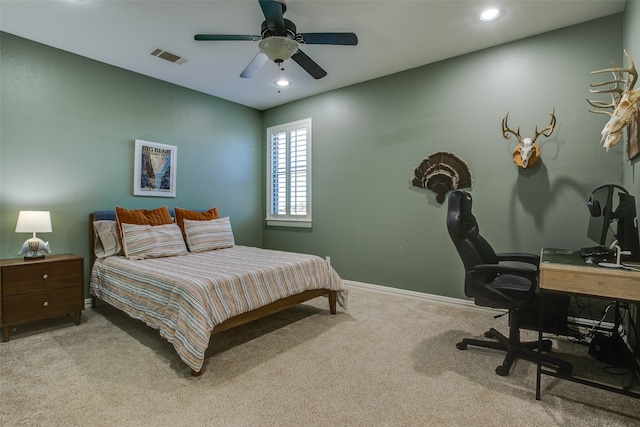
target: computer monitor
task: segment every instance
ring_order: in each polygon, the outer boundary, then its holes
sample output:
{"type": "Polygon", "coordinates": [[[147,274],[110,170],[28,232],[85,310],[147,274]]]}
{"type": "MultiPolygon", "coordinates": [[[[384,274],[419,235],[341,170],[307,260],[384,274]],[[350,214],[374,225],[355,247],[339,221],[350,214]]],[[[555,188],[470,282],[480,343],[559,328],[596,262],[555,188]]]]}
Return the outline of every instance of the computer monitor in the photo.
{"type": "Polygon", "coordinates": [[[610,184],[599,187],[592,192],[588,205],[591,216],[587,236],[599,245],[608,246],[616,240],[623,251],[630,251],[631,255],[622,258],[628,260],[640,260],[640,250],[635,199],[625,188],[616,185],[610,184]]]}

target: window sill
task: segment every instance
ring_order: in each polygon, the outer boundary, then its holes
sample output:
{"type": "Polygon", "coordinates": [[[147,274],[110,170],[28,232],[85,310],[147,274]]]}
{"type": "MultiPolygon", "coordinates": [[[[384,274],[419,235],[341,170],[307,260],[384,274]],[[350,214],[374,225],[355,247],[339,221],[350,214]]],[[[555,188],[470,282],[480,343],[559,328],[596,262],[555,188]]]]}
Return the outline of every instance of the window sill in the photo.
{"type": "Polygon", "coordinates": [[[312,228],[312,220],[303,220],[281,219],[266,219],[266,226],[292,227],[301,228],[312,228]]]}

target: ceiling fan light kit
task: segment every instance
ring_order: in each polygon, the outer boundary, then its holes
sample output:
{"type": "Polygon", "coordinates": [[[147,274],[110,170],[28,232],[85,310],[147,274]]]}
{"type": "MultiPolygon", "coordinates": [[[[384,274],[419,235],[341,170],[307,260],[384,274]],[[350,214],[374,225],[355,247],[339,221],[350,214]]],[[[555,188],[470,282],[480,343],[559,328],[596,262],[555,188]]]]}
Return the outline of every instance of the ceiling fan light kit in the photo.
{"type": "Polygon", "coordinates": [[[279,36],[272,36],[262,39],[259,43],[259,47],[260,51],[267,55],[270,60],[279,63],[283,62],[291,58],[292,55],[298,50],[298,46],[297,42],[287,37],[279,36]]]}
{"type": "Polygon", "coordinates": [[[298,33],[295,24],[283,16],[286,11],[286,4],[273,0],[258,0],[266,21],[262,21],[260,36],[252,35],[195,34],[194,39],[198,41],[259,41],[258,47],[260,51],[250,62],[240,74],[241,78],[250,78],[257,74],[267,60],[280,64],[291,58],[315,79],[319,79],[327,75],[326,71],[322,68],[299,48],[299,44],[316,44],[354,46],[359,43],[355,33],[341,32],[298,33]]]}

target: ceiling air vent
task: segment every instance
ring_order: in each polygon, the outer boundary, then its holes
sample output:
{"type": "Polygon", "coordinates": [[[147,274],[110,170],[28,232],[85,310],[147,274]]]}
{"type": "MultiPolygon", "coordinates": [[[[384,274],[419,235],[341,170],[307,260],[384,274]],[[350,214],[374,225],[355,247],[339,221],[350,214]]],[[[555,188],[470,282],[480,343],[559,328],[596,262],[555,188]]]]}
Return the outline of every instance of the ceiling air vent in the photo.
{"type": "Polygon", "coordinates": [[[179,65],[183,64],[183,63],[187,62],[187,58],[181,57],[172,53],[166,51],[162,49],[155,49],[155,50],[151,52],[151,55],[179,65]]]}

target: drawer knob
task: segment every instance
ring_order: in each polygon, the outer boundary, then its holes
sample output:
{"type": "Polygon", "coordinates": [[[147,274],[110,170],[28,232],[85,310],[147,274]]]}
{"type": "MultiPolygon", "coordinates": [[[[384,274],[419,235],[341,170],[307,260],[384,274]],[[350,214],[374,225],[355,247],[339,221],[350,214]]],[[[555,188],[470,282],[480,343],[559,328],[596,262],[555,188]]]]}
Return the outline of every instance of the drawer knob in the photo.
{"type": "Polygon", "coordinates": [[[45,301],[43,305],[45,307],[49,306],[48,305],[48,301],[45,301]]]}
{"type": "Polygon", "coordinates": [[[48,275],[46,274],[45,274],[43,275],[43,279],[46,279],[44,280],[48,279],[48,275]]]}

